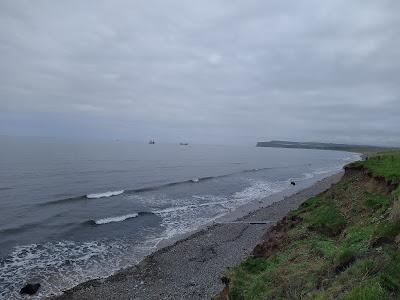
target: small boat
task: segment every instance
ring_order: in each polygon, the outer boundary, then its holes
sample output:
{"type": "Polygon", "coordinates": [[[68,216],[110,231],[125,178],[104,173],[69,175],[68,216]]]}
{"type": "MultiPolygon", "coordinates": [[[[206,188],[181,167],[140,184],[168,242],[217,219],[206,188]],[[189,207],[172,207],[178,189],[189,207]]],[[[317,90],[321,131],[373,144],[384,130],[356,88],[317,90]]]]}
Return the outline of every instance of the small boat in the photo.
{"type": "Polygon", "coordinates": [[[153,139],[152,138],[149,142],[149,144],[155,144],[155,140],[153,139]]]}
{"type": "Polygon", "coordinates": [[[190,145],[186,142],[184,143],[182,142],[178,145],[185,146],[190,145]]]}

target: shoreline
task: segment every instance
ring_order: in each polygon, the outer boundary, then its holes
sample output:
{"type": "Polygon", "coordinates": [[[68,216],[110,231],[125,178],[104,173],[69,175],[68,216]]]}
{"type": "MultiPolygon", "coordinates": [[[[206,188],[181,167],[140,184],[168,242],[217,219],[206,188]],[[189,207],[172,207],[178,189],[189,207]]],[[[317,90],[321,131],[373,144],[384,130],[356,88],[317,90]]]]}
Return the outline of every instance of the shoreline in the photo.
{"type": "Polygon", "coordinates": [[[260,241],[265,231],[307,199],[323,192],[342,178],[343,171],[320,180],[312,185],[302,189],[289,196],[279,193],[266,198],[268,206],[255,208],[255,203],[246,206],[233,213],[217,219],[210,225],[201,229],[177,237],[159,245],[156,251],[145,258],[138,264],[121,270],[106,278],[91,280],[80,284],[51,299],[190,299],[199,299],[212,298],[225,287],[220,279],[227,268],[237,265],[246,257],[260,241]]]}
{"type": "Polygon", "coordinates": [[[400,152],[386,152],[370,156],[364,160],[351,163],[345,166],[345,173],[340,182],[330,187],[327,191],[307,200],[266,232],[261,243],[256,246],[250,255],[238,265],[226,271],[223,278],[226,287],[213,299],[367,299],[400,299],[399,277],[400,271],[400,152]]]}

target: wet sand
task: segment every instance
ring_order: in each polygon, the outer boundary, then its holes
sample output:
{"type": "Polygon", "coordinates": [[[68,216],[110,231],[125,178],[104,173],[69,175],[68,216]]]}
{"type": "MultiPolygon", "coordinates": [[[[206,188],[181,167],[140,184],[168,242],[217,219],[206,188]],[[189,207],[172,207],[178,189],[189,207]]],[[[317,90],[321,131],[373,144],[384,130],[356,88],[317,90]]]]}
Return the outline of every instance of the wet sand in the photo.
{"type": "Polygon", "coordinates": [[[243,217],[235,219],[229,218],[222,219],[210,226],[153,253],[137,265],[120,271],[108,278],[92,280],[81,284],[67,291],[62,295],[52,299],[211,299],[222,290],[224,286],[220,279],[225,270],[240,263],[253,249],[260,241],[264,232],[282,218],[291,210],[296,208],[305,200],[326,190],[333,184],[339,181],[344,173],[339,173],[318,182],[312,186],[274,203],[266,207],[259,208],[243,217]]]}

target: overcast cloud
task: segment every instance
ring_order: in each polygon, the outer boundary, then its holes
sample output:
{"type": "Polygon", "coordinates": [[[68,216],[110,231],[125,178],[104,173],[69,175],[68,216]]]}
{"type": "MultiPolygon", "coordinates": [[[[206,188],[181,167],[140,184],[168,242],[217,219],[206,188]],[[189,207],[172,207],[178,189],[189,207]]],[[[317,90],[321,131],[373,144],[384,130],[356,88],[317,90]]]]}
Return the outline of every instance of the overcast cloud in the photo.
{"type": "Polygon", "coordinates": [[[0,0],[0,134],[106,138],[119,138],[145,141],[150,138],[173,142],[254,144],[258,140],[282,139],[400,145],[400,0],[273,1],[233,0],[190,1],[184,0],[109,1],[69,0],[0,0]]]}

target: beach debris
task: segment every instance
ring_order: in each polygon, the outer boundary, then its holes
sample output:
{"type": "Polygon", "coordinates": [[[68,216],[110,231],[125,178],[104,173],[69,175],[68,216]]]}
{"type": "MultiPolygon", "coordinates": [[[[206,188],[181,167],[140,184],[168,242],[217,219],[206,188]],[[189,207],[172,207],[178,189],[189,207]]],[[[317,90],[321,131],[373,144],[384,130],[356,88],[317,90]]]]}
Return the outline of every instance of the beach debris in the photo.
{"type": "Polygon", "coordinates": [[[41,283],[32,284],[28,283],[20,290],[20,294],[22,295],[26,294],[30,295],[34,295],[39,289],[41,285],[39,284],[41,283]]]}
{"type": "Polygon", "coordinates": [[[290,184],[294,186],[297,184],[293,181],[292,180],[290,184]]]}

